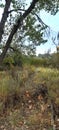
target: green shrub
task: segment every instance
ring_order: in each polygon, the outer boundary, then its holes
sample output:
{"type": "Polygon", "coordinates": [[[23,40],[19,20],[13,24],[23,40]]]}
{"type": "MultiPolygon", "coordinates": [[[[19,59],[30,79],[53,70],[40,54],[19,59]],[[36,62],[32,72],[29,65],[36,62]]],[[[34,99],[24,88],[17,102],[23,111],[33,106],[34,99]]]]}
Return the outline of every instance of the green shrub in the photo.
{"type": "Polygon", "coordinates": [[[47,66],[47,60],[43,58],[39,58],[35,57],[36,58],[31,58],[30,60],[30,64],[36,66],[47,66]]]}
{"type": "Polygon", "coordinates": [[[15,52],[13,56],[14,61],[14,65],[17,66],[23,67],[22,66],[23,62],[22,55],[21,53],[17,52],[15,52]]]}
{"type": "Polygon", "coordinates": [[[3,63],[3,64],[6,68],[10,68],[13,63],[14,65],[14,60],[12,56],[7,55],[4,60],[3,63]]]}

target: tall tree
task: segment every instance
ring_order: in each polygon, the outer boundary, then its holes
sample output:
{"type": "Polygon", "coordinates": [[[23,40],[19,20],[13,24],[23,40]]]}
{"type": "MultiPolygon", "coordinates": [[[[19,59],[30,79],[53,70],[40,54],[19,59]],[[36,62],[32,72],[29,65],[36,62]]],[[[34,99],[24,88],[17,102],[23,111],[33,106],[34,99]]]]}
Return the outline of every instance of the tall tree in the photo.
{"type": "MultiPolygon", "coordinates": [[[[24,0],[5,0],[4,10],[0,24],[0,40],[1,44],[3,40],[5,41],[4,45],[3,50],[0,56],[0,64],[1,64],[6,54],[8,49],[9,49],[10,45],[12,42],[13,38],[15,38],[15,34],[19,35],[20,39],[21,42],[22,38],[26,37],[26,39],[33,42],[35,44],[33,45],[44,43],[43,36],[43,31],[45,28],[46,27],[47,27],[41,19],[40,20],[39,14],[40,10],[44,9],[54,15],[56,14],[59,8],[59,1],[53,0],[54,1],[49,0],[45,1],[47,0],[31,0],[31,2],[28,8],[27,7],[26,2],[28,1],[24,2],[24,0]],[[8,36],[7,34],[6,39],[4,38],[5,34],[5,30],[7,32],[8,30],[8,36]],[[39,24],[37,24],[37,19],[39,22],[39,24]],[[12,22],[12,20],[11,17],[14,18],[12,22]],[[6,24],[8,28],[8,29],[7,31],[6,24]],[[8,23],[9,20],[10,19],[10,22],[8,23]],[[9,23],[13,23],[11,24],[9,24],[9,23]],[[18,33],[19,32],[21,33],[18,33]]],[[[3,3],[3,0],[2,1],[3,3]]]]}

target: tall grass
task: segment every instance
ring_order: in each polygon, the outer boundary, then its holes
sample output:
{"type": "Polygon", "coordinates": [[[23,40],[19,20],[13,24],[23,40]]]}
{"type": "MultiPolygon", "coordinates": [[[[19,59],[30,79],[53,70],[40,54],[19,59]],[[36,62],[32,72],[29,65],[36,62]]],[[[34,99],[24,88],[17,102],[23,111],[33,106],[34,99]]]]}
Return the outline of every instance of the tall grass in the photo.
{"type": "Polygon", "coordinates": [[[59,97],[58,99],[59,95],[58,97],[59,93],[59,70],[58,69],[54,69],[53,67],[53,69],[49,68],[46,68],[42,67],[37,69],[38,73],[39,82],[46,83],[48,90],[49,88],[49,93],[52,99],[53,98],[55,100],[57,100],[55,101],[59,103],[59,97]]]}
{"type": "MultiPolygon", "coordinates": [[[[41,83],[46,84],[48,89],[49,89],[49,93],[52,99],[53,98],[58,104],[59,102],[59,96],[58,98],[59,94],[59,70],[55,69],[40,67],[37,68],[33,66],[24,66],[23,70],[22,71],[18,70],[15,69],[10,71],[6,71],[0,72],[0,109],[1,111],[3,107],[3,110],[5,106],[4,106],[6,103],[7,101],[7,105],[10,103],[9,107],[13,106],[13,103],[16,96],[17,101],[19,97],[20,99],[21,92],[22,93],[27,90],[30,90],[28,91],[33,92],[34,90],[38,85],[39,84],[41,83]]],[[[20,101],[20,100],[19,98],[19,103],[20,101]]]]}

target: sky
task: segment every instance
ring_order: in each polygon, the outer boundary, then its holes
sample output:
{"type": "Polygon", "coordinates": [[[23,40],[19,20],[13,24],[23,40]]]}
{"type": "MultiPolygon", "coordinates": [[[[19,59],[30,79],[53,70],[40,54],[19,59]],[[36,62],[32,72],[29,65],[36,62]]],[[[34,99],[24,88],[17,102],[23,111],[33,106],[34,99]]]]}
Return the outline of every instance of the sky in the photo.
{"type": "MultiPolygon", "coordinates": [[[[51,50],[51,54],[52,53],[56,51],[56,46],[53,44],[51,39],[53,35],[54,36],[57,35],[58,31],[59,33],[59,12],[55,15],[54,16],[49,13],[48,13],[43,10],[40,12],[40,17],[44,23],[50,27],[51,29],[51,33],[49,39],[48,37],[48,42],[43,45],[44,44],[42,44],[36,48],[36,54],[38,55],[40,52],[42,54],[47,53],[48,50],[51,50]]],[[[3,9],[0,8],[0,20],[1,20],[3,9]]],[[[29,0],[28,4],[29,6],[30,1],[31,0],[29,0]]]]}
{"type": "Polygon", "coordinates": [[[43,20],[45,24],[49,26],[51,29],[51,33],[49,39],[48,37],[48,42],[43,45],[42,43],[40,46],[38,46],[36,50],[38,56],[39,53],[47,53],[48,50],[51,50],[51,54],[52,53],[56,51],[56,47],[53,43],[51,39],[53,38],[51,37],[57,36],[57,34],[59,31],[59,12],[54,16],[48,13],[43,10],[42,10],[40,14],[41,19],[43,20]]]}

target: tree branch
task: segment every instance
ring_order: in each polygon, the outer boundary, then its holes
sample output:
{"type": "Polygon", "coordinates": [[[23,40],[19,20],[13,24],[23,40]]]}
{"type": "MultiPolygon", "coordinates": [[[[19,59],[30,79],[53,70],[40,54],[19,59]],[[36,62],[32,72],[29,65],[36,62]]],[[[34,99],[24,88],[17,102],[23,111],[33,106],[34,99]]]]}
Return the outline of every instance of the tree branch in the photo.
{"type": "Polygon", "coordinates": [[[9,11],[8,10],[8,14],[9,14],[15,11],[27,11],[23,9],[14,9],[9,11]]]}
{"type": "Polygon", "coordinates": [[[13,52],[19,52],[18,49],[11,46],[9,47],[12,51],[13,49],[13,52]]]}
{"type": "Polygon", "coordinates": [[[49,26],[45,24],[39,16],[35,13],[34,13],[38,20],[41,24],[46,26],[47,27],[49,26]]]}
{"type": "Polygon", "coordinates": [[[55,42],[56,38],[55,36],[54,38],[52,37],[53,44],[57,47],[57,43],[55,42]]]}
{"type": "MultiPolygon", "coordinates": [[[[11,46],[8,48],[14,51],[14,52],[18,52],[18,49],[11,46]]],[[[4,46],[0,46],[0,49],[4,49],[4,46]]]]}

